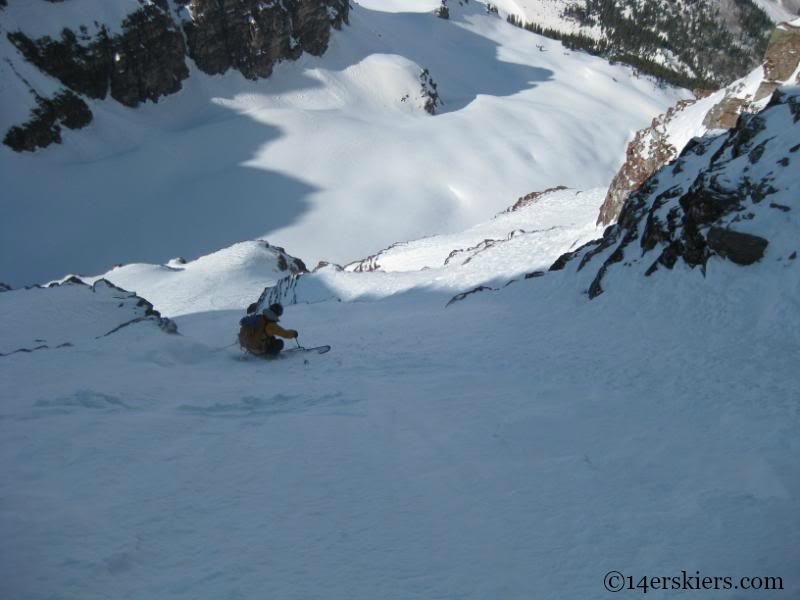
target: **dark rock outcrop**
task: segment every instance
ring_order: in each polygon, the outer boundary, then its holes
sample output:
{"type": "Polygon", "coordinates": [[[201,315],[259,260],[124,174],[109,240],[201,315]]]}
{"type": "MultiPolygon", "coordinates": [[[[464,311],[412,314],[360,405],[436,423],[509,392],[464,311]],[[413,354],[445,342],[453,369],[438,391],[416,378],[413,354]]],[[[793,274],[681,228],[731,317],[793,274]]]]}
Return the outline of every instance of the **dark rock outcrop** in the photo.
{"type": "Polygon", "coordinates": [[[122,23],[122,33],[111,35],[104,26],[95,37],[89,36],[84,29],[77,34],[69,29],[64,29],[57,41],[49,37],[32,40],[21,31],[9,33],[8,38],[30,62],[74,91],[91,98],[102,99],[108,95],[123,104],[132,107],[148,100],[156,101],[162,96],[174,93],[181,89],[181,81],[190,75],[185,60],[185,45],[180,30],[167,11],[156,4],[148,4],[128,16],[122,23]]]}
{"type": "Polygon", "coordinates": [[[37,106],[32,110],[30,120],[21,125],[12,127],[6,134],[3,143],[17,151],[33,151],[61,141],[61,125],[70,129],[81,129],[91,122],[92,114],[85,102],[79,97],[70,91],[63,91],[49,99],[37,96],[36,100],[37,106]]]}
{"type": "Polygon", "coordinates": [[[444,262],[445,266],[458,259],[461,265],[465,265],[472,261],[479,254],[493,247],[511,240],[521,235],[525,235],[533,232],[526,231],[521,229],[515,229],[508,233],[506,237],[501,239],[492,239],[488,238],[470,247],[455,249],[449,253],[444,262]]]}
{"type": "Polygon", "coordinates": [[[279,271],[288,272],[295,275],[309,272],[305,264],[302,260],[287,253],[283,247],[275,246],[270,244],[265,240],[259,240],[259,243],[274,253],[276,258],[276,266],[279,271]]]}
{"type": "MultiPolygon", "coordinates": [[[[84,26],[75,31],[65,28],[57,39],[47,36],[33,40],[22,31],[8,32],[8,38],[26,59],[42,71],[57,79],[71,92],[93,99],[112,98],[126,106],[133,107],[178,92],[189,73],[187,58],[192,58],[201,70],[210,74],[222,73],[232,68],[252,79],[269,76],[275,64],[282,60],[298,58],[304,51],[319,56],[327,49],[332,29],[348,22],[349,6],[348,0],[287,0],[268,2],[261,0],[175,0],[182,9],[192,16],[182,21],[174,16],[167,0],[156,0],[129,14],[121,24],[119,33],[114,33],[102,24],[92,36],[84,26]]],[[[11,129],[5,143],[16,150],[30,150],[60,141],[58,122],[69,127],[64,119],[41,118],[35,113],[30,122],[11,129]]]]}
{"type": "Polygon", "coordinates": [[[458,294],[453,297],[447,302],[446,307],[463,300],[468,297],[474,294],[486,291],[496,291],[495,289],[488,286],[481,285],[468,291],[458,294]]]}
{"type": "Polygon", "coordinates": [[[331,26],[338,29],[348,21],[349,5],[346,0],[327,0],[321,1],[295,0],[291,2],[265,2],[261,0],[193,0],[189,3],[193,18],[184,24],[189,47],[189,54],[202,71],[212,74],[222,73],[231,68],[238,70],[246,77],[252,79],[269,76],[278,60],[298,58],[304,51],[317,56],[327,49],[331,26]]]}
{"type": "Polygon", "coordinates": [[[672,270],[679,262],[704,271],[710,258],[716,256],[740,265],[750,265],[765,258],[767,249],[778,238],[780,242],[776,250],[788,254],[788,249],[795,248],[797,222],[791,210],[797,199],[793,191],[794,172],[774,165],[792,163],[790,146],[800,133],[800,92],[795,87],[777,90],[766,108],[758,114],[742,116],[735,127],[727,133],[693,140],[671,166],[663,167],[626,201],[616,224],[606,228],[603,237],[559,258],[551,267],[550,271],[564,271],[575,265],[575,272],[587,270],[594,273],[587,291],[591,299],[603,293],[604,278],[610,269],[642,265],[643,274],[649,276],[662,269],[672,270]],[[780,205],[781,221],[776,222],[774,205],[780,205]]]}
{"type": "Polygon", "coordinates": [[[711,227],[706,237],[706,241],[710,249],[719,255],[741,265],[748,265],[758,261],[762,258],[769,242],[761,237],[718,227],[711,227]]]}
{"type": "Polygon", "coordinates": [[[501,212],[500,214],[515,212],[537,201],[541,198],[555,192],[562,191],[568,189],[566,186],[555,186],[557,187],[548,188],[542,191],[532,192],[518,199],[515,204],[501,212]]]}
{"type": "Polygon", "coordinates": [[[426,68],[421,71],[419,76],[420,86],[420,94],[423,109],[430,115],[435,115],[438,107],[444,104],[438,92],[438,86],[430,74],[429,70],[426,68]]]}

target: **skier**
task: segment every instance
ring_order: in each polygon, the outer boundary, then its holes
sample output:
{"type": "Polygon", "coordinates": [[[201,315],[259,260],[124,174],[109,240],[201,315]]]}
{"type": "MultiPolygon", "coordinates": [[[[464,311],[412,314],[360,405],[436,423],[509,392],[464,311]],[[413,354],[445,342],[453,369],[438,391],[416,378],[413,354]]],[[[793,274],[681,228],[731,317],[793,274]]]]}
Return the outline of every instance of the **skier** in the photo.
{"type": "Polygon", "coordinates": [[[282,304],[275,303],[262,311],[260,315],[253,315],[243,318],[240,322],[239,342],[242,347],[252,354],[269,358],[275,357],[280,353],[284,346],[283,340],[278,338],[297,339],[298,331],[283,329],[278,323],[279,319],[283,312],[282,304]]]}

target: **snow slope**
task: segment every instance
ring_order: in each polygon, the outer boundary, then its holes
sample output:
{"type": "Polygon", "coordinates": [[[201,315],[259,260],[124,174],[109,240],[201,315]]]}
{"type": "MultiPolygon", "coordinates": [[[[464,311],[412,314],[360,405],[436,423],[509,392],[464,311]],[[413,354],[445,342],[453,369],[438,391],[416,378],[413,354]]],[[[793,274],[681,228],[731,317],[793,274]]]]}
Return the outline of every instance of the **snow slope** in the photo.
{"type": "MultiPolygon", "coordinates": [[[[174,255],[198,256],[246,239],[266,238],[315,263],[319,258],[343,263],[370,254],[395,241],[460,230],[485,220],[524,193],[566,183],[584,189],[605,185],[619,164],[628,135],[685,93],[656,88],[651,81],[634,77],[629,69],[578,53],[565,52],[561,45],[510,26],[475,3],[452,7],[450,21],[434,17],[427,2],[392,5],[366,1],[353,10],[350,27],[335,33],[326,56],[280,65],[271,79],[253,83],[234,73],[212,78],[194,71],[180,93],[131,111],[113,102],[89,102],[96,119],[83,131],[64,131],[64,144],[29,156],[0,149],[0,176],[7,187],[1,201],[5,217],[0,224],[0,280],[16,285],[57,278],[68,272],[99,273],[120,262],[164,262],[174,255]],[[444,102],[438,116],[431,117],[421,109],[419,72],[428,67],[444,102]]],[[[2,51],[17,67],[21,61],[4,38],[2,51]]],[[[31,83],[52,86],[52,81],[40,74],[31,83]]],[[[20,81],[9,70],[8,79],[15,85],[20,81]]]]}
{"type": "MultiPolygon", "coordinates": [[[[49,353],[44,363],[36,353],[0,358],[3,395],[0,412],[0,596],[9,598],[172,599],[260,598],[345,600],[459,598],[608,598],[602,579],[612,568],[635,578],[700,572],[704,576],[782,576],[784,590],[767,593],[774,598],[796,598],[800,590],[796,575],[800,544],[800,447],[797,436],[798,268],[776,270],[771,262],[746,268],[720,262],[704,278],[686,270],[650,280],[638,277],[619,282],[596,300],[588,301],[572,278],[548,276],[444,307],[448,293],[414,292],[379,301],[288,306],[283,324],[300,329],[303,344],[333,343],[334,351],[304,362],[296,357],[274,362],[243,361],[229,348],[241,311],[187,315],[178,320],[182,336],[154,336],[138,325],[111,336],[49,353]]],[[[709,597],[746,600],[752,591],[705,591],[709,597]]]]}
{"type": "Polygon", "coordinates": [[[797,18],[800,13],[800,2],[797,0],[756,0],[756,4],[774,21],[777,23],[791,21],[797,18]]]}
{"type": "MultiPolygon", "coordinates": [[[[0,292],[1,347],[70,341],[71,346],[0,357],[0,599],[210,599],[351,600],[609,598],[602,579],[612,569],[632,577],[731,577],[780,577],[782,589],[759,593],[786,600],[800,596],[800,457],[798,392],[800,261],[786,254],[798,248],[796,89],[734,151],[709,142],[700,145],[722,188],[774,183],[770,199],[746,209],[756,216],[724,224],[771,238],[763,259],[745,268],[711,255],[702,271],[680,262],[645,278],[639,248],[611,270],[604,293],[591,301],[585,293],[598,261],[576,276],[572,268],[526,280],[521,278],[597,234],[593,222],[604,191],[559,190],[489,219],[513,198],[544,186],[490,196],[497,205],[477,226],[392,247],[361,265],[384,270],[365,272],[325,270],[302,277],[346,300],[287,305],[282,324],[297,329],[304,345],[333,344],[328,355],[250,361],[232,346],[243,310],[263,286],[284,274],[277,249],[257,242],[240,243],[187,263],[132,264],[106,274],[175,314],[181,335],[164,335],[135,296],[102,283],[0,292]],[[456,290],[512,277],[519,280],[493,293],[476,293],[446,306],[456,290]]],[[[185,138],[151,159],[165,178],[180,163],[163,161],[169,151],[186,150],[205,139],[195,131],[209,126],[222,142],[253,132],[250,116],[192,125],[206,107],[188,104],[184,132],[172,130],[170,140],[185,138]]],[[[168,136],[155,133],[156,112],[150,105],[132,113],[143,127],[116,130],[136,136],[129,151],[100,161],[123,172],[168,136]]],[[[67,260],[49,243],[43,219],[57,216],[73,228],[63,233],[92,244],[91,232],[115,238],[138,230],[135,222],[83,229],[64,213],[29,212],[48,261],[67,260]]],[[[199,238],[209,234],[191,210],[173,220],[146,195],[129,212],[180,241],[182,222],[199,238]]],[[[732,589],[703,591],[710,598],[750,600],[753,591],[732,589]]],[[[124,182],[102,189],[108,203],[132,193],[124,182]]],[[[66,148],[84,139],[89,156],[111,146],[75,135],[66,148]]],[[[435,123],[469,113],[475,102],[425,122],[435,123]]],[[[36,159],[68,165],[62,149],[36,159]]],[[[29,257],[3,247],[3,260],[26,262],[29,257]]],[[[672,590],[664,595],[693,598],[698,590],[672,590]]],[[[214,170],[219,156],[210,152],[202,168],[214,170]]],[[[287,102],[285,127],[300,113],[287,102]]],[[[305,114],[312,121],[316,110],[338,112],[323,103],[305,114]]],[[[476,15],[457,27],[489,23],[476,15]]],[[[308,92],[309,108],[324,97],[308,92]]],[[[682,176],[698,173],[693,161],[682,176]]],[[[525,104],[515,93],[507,102],[525,104]]]]}
{"type": "Polygon", "coordinates": [[[99,277],[83,277],[82,281],[93,282],[99,279],[106,279],[123,288],[134,290],[157,304],[159,311],[166,315],[175,316],[183,314],[245,307],[260,293],[264,286],[290,274],[305,271],[305,265],[279,248],[275,248],[262,241],[252,241],[239,243],[189,262],[174,260],[165,265],[141,264],[131,264],[117,267],[99,277]]]}
{"type": "Polygon", "coordinates": [[[214,310],[242,310],[257,298],[263,289],[284,279],[279,300],[286,303],[318,301],[334,298],[346,300],[382,298],[416,288],[437,290],[455,294],[479,285],[506,281],[537,269],[546,269],[566,249],[575,248],[602,234],[595,224],[597,210],[606,190],[598,189],[586,192],[563,190],[551,192],[516,210],[498,214],[492,219],[456,234],[434,236],[397,244],[372,257],[347,266],[345,271],[333,264],[297,278],[291,276],[303,272],[291,257],[262,242],[244,242],[183,264],[173,261],[166,265],[134,264],[117,267],[99,276],[81,278],[88,283],[104,278],[123,288],[134,290],[155,304],[159,311],[171,317],[214,310]],[[284,256],[282,266],[278,255],[284,256]]]}
{"type": "MultiPolygon", "coordinates": [[[[780,589],[762,593],[789,600],[800,595],[800,458],[797,362],[800,354],[798,230],[796,188],[796,89],[740,131],[703,142],[681,168],[661,172],[662,185],[701,174],[699,164],[718,176],[722,194],[749,173],[751,184],[770,183],[775,188],[760,205],[744,199],[754,219],[727,219],[730,227],[770,237],[764,258],[746,268],[712,254],[701,271],[682,262],[644,277],[638,249],[610,268],[604,293],[591,301],[584,292],[603,255],[576,275],[572,267],[447,304],[453,289],[432,285],[444,272],[470,272],[480,260],[502,255],[518,273],[569,247],[568,222],[540,233],[541,245],[511,253],[513,240],[488,247],[469,262],[435,267],[444,250],[520,224],[556,223],[582,195],[560,190],[462,234],[397,246],[384,253],[387,272],[344,272],[353,291],[358,281],[427,276],[431,284],[378,300],[287,305],[283,325],[299,329],[303,345],[333,344],[328,355],[250,361],[231,345],[243,310],[199,309],[177,318],[181,336],[164,335],[148,323],[134,323],[109,336],[83,336],[70,347],[0,357],[0,598],[162,599],[277,598],[288,600],[608,598],[602,579],[612,569],[631,577],[729,577],[731,589],[703,590],[711,598],[751,599],[753,590],[735,589],[743,577],[780,578],[780,589]]],[[[38,322],[64,328],[88,321],[95,303],[59,302],[68,287],[0,293],[2,331],[13,331],[43,305],[29,303],[29,296],[63,307],[57,318],[38,322]]],[[[188,264],[182,287],[152,286],[166,296],[203,288],[202,264],[212,278],[257,252],[246,244],[188,264]]],[[[229,279],[229,298],[246,277],[229,279]]],[[[670,589],[676,597],[694,596],[695,591],[670,589]]],[[[147,269],[141,281],[156,281],[147,269]]]]}
{"type": "Polygon", "coordinates": [[[5,291],[0,295],[0,311],[3,315],[3,335],[0,341],[0,356],[43,349],[56,349],[108,336],[122,328],[141,322],[158,325],[164,330],[174,330],[174,324],[160,316],[146,300],[101,279],[89,286],[78,282],[68,282],[47,288],[35,287],[28,289],[5,291]]]}
{"type": "Polygon", "coordinates": [[[602,234],[595,224],[597,211],[605,193],[604,188],[583,192],[566,189],[545,193],[534,201],[515,210],[501,213],[491,220],[456,234],[434,236],[394,245],[374,255],[346,266],[344,270],[331,265],[309,274],[288,277],[278,282],[262,299],[265,306],[273,302],[289,304],[337,299],[347,301],[380,299],[414,289],[458,294],[479,286],[503,285],[509,280],[547,269],[565,250],[577,248],[602,234]]]}

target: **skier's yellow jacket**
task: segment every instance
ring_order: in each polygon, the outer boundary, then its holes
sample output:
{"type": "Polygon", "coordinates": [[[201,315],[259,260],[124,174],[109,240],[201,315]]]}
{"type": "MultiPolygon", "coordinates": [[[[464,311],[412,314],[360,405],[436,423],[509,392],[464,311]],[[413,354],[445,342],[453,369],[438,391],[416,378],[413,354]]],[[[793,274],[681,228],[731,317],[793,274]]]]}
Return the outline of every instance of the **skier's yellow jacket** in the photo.
{"type": "Polygon", "coordinates": [[[288,339],[296,338],[298,335],[297,331],[284,329],[277,323],[263,319],[267,322],[263,329],[267,337],[274,337],[276,336],[288,339]]]}
{"type": "Polygon", "coordinates": [[[276,322],[268,320],[263,315],[259,317],[260,321],[259,326],[255,328],[249,328],[242,326],[239,333],[239,340],[241,345],[253,354],[259,355],[264,354],[268,345],[276,336],[288,339],[296,338],[298,334],[296,330],[288,330],[283,328],[276,322]]]}

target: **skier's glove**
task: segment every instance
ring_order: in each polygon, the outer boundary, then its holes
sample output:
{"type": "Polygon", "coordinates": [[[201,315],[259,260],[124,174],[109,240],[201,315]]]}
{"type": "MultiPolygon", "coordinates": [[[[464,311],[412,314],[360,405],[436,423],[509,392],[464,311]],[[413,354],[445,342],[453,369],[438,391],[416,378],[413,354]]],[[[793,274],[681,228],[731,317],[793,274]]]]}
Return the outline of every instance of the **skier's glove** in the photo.
{"type": "Polygon", "coordinates": [[[298,337],[298,332],[295,330],[289,330],[286,332],[290,335],[288,336],[293,339],[298,337]]]}

